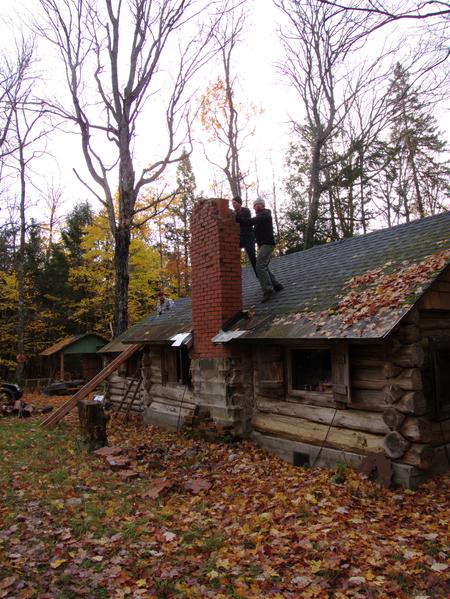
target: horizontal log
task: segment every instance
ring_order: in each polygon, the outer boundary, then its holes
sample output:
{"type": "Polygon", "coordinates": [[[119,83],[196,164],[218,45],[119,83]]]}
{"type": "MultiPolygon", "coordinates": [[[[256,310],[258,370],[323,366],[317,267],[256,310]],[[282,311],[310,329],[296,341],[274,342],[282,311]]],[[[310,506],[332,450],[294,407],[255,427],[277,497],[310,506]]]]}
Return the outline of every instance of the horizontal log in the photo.
{"type": "Polygon", "coordinates": [[[397,351],[392,355],[392,361],[395,365],[400,366],[404,368],[423,367],[425,355],[422,346],[418,343],[412,343],[407,345],[404,345],[397,351]]]}
{"type": "Polygon", "coordinates": [[[427,444],[412,444],[407,451],[400,460],[400,462],[410,465],[414,466],[421,470],[427,470],[431,468],[433,464],[434,456],[434,450],[432,446],[427,444]]]}
{"type": "Polygon", "coordinates": [[[435,446],[442,445],[450,443],[450,419],[431,422],[431,426],[430,443],[435,446]]]}
{"type": "Polygon", "coordinates": [[[424,443],[429,443],[431,439],[431,424],[428,419],[420,417],[410,417],[405,420],[400,429],[401,434],[410,441],[424,443]]]}
{"type": "Polygon", "coordinates": [[[409,391],[411,392],[404,393],[401,397],[395,404],[396,409],[401,412],[407,414],[420,415],[424,415],[427,411],[427,403],[424,395],[422,391],[409,391]]]}
{"type": "Polygon", "coordinates": [[[450,279],[446,281],[442,280],[435,283],[434,287],[436,291],[450,293],[450,279]]]}
{"type": "Polygon", "coordinates": [[[178,401],[192,401],[193,393],[191,389],[184,385],[178,384],[172,384],[162,385],[158,383],[152,385],[148,393],[153,397],[158,397],[177,400],[178,401]]]}
{"type": "Polygon", "coordinates": [[[355,364],[365,366],[376,366],[385,360],[385,347],[381,345],[369,345],[359,346],[350,346],[350,364],[355,364]]]}
{"type": "Polygon", "coordinates": [[[420,340],[420,329],[418,325],[414,324],[406,324],[399,327],[395,333],[395,337],[399,342],[403,344],[414,343],[420,340]]]}
{"type": "Polygon", "coordinates": [[[401,388],[407,391],[418,391],[422,390],[422,376],[420,368],[407,368],[402,370],[402,374],[397,377],[392,379],[392,383],[397,385],[401,388]]]}
{"type": "MultiPolygon", "coordinates": [[[[314,405],[321,407],[326,407],[335,408],[336,404],[333,398],[322,393],[316,393],[313,401],[314,405]]],[[[287,395],[285,399],[286,401],[298,404],[311,405],[312,401],[310,397],[304,397],[291,395],[287,395]]],[[[255,405],[261,402],[270,401],[275,401],[279,402],[284,401],[272,395],[264,395],[260,393],[255,388],[255,405]]]]}
{"type": "Polygon", "coordinates": [[[381,452],[383,448],[383,437],[369,433],[330,426],[312,422],[304,419],[279,415],[267,414],[259,412],[252,419],[253,428],[257,431],[302,442],[349,450],[367,454],[374,452],[381,452]]]}
{"type": "Polygon", "coordinates": [[[450,329],[450,321],[446,318],[438,317],[433,314],[428,314],[424,311],[422,314],[421,330],[437,330],[446,329],[446,330],[450,329]]]}
{"type": "Polygon", "coordinates": [[[155,413],[180,416],[180,418],[184,418],[192,414],[194,410],[193,406],[186,406],[184,405],[180,407],[180,405],[176,406],[171,406],[155,401],[153,401],[148,408],[150,411],[155,413]]]}
{"type": "Polygon", "coordinates": [[[391,430],[398,430],[404,422],[407,416],[398,411],[394,408],[387,408],[383,413],[382,417],[387,427],[391,430]]]}
{"type": "Polygon", "coordinates": [[[415,308],[413,308],[404,316],[402,320],[402,324],[419,324],[420,317],[419,315],[419,311],[415,308]]]}
{"type": "Polygon", "coordinates": [[[402,371],[402,367],[398,366],[391,362],[385,362],[382,369],[382,375],[384,379],[390,379],[398,376],[401,375],[402,371]]]}
{"type": "Polygon", "coordinates": [[[381,413],[377,413],[355,410],[351,408],[342,410],[326,407],[300,404],[296,402],[274,401],[262,400],[257,403],[256,409],[264,413],[280,414],[287,416],[299,417],[317,423],[329,425],[333,423],[333,426],[369,432],[376,434],[383,434],[388,433],[389,429],[384,422],[381,413]]]}
{"type": "Polygon", "coordinates": [[[408,449],[411,443],[405,439],[398,431],[392,431],[384,437],[383,444],[384,450],[387,456],[392,459],[397,459],[402,457],[408,449]]]}
{"type": "Polygon", "coordinates": [[[450,294],[446,292],[437,291],[429,290],[420,301],[419,306],[421,310],[450,310],[450,294]]]}
{"type": "Polygon", "coordinates": [[[361,410],[383,411],[388,404],[386,401],[385,393],[384,389],[378,390],[356,389],[352,388],[351,397],[352,395],[352,400],[351,404],[353,408],[361,410]]]}
{"type": "Polygon", "coordinates": [[[168,406],[179,407],[180,405],[189,407],[190,408],[194,408],[196,404],[195,403],[192,397],[183,400],[167,398],[150,394],[146,398],[147,405],[154,403],[152,402],[157,402],[168,406]]]}
{"type": "Polygon", "coordinates": [[[385,402],[390,405],[395,404],[403,397],[404,391],[397,385],[389,384],[384,387],[384,392],[385,402]]]}

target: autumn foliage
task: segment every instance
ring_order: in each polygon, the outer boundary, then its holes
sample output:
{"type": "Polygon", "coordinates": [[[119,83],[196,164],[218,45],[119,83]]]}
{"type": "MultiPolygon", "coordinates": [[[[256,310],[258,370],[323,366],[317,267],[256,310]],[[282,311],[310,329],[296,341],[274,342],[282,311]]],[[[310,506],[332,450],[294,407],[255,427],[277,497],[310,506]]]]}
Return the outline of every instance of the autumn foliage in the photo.
{"type": "MultiPolygon", "coordinates": [[[[214,598],[263,598],[426,597],[437,599],[448,597],[449,496],[450,476],[435,478],[416,491],[384,489],[341,464],[330,470],[296,468],[262,451],[249,442],[227,444],[225,438],[213,442],[181,434],[165,433],[136,421],[123,423],[121,415],[111,421],[109,433],[110,447],[116,447],[135,476],[126,477],[104,457],[85,453],[79,448],[76,415],[51,430],[42,430],[34,417],[23,422],[12,418],[0,420],[2,461],[0,467],[0,597],[35,598],[73,597],[214,598]]],[[[34,397],[28,400],[37,405],[40,398],[34,397]]]]}

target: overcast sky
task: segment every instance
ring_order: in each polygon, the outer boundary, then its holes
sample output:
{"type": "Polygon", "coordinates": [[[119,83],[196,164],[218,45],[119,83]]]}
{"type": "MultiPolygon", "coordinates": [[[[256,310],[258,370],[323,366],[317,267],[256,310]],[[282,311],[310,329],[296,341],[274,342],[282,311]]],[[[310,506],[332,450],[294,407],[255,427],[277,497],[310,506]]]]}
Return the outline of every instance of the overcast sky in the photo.
{"type": "MultiPolygon", "coordinates": [[[[261,192],[265,192],[270,200],[272,187],[273,171],[278,187],[279,201],[283,196],[281,188],[284,155],[289,139],[289,115],[300,121],[302,117],[300,105],[293,90],[289,89],[278,73],[276,63],[281,60],[281,50],[277,35],[280,19],[279,13],[271,0],[249,0],[247,30],[242,43],[235,53],[235,69],[239,74],[240,87],[238,100],[244,102],[248,101],[263,111],[255,123],[255,134],[246,144],[246,151],[242,161],[244,166],[249,165],[251,169],[249,179],[255,182],[259,178],[261,192]]],[[[65,201],[67,210],[76,202],[89,197],[89,193],[77,180],[72,170],[74,165],[80,172],[85,172],[78,134],[60,133],[53,135],[48,144],[48,155],[35,164],[34,180],[41,189],[45,188],[45,181],[52,179],[56,185],[61,184],[64,188],[65,201]]],[[[22,15],[29,11],[37,13],[38,0],[16,0],[10,3],[3,0],[1,4],[1,15],[7,20],[2,27],[0,44],[5,47],[12,34],[25,19],[22,15]]],[[[65,83],[60,76],[58,81],[58,65],[47,45],[40,44],[38,50],[40,61],[39,68],[45,75],[45,87],[59,97],[65,91],[65,83]]],[[[213,178],[213,168],[205,160],[201,146],[195,145],[192,160],[199,190],[209,193],[209,184],[213,178]]],[[[219,72],[210,66],[197,92],[202,92],[202,85],[209,79],[214,79],[219,72]]],[[[153,129],[148,131],[149,144],[154,144],[158,136],[153,129]]],[[[147,156],[137,156],[137,162],[143,165],[147,156]]],[[[35,203],[39,195],[36,190],[33,194],[35,203]]],[[[194,135],[199,136],[198,126],[194,135]]],[[[38,209],[35,214],[43,214],[38,209]]],[[[94,199],[93,206],[98,207],[94,199]]],[[[170,173],[165,177],[170,179],[170,173]]]]}

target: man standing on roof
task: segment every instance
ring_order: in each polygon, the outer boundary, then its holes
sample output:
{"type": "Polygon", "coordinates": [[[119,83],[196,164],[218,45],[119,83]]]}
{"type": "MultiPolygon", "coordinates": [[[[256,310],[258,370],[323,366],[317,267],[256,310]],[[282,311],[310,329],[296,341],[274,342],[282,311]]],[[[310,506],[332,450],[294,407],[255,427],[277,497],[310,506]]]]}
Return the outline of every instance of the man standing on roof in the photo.
{"type": "Polygon", "coordinates": [[[157,313],[158,318],[160,316],[165,312],[169,311],[173,306],[174,305],[174,301],[166,297],[164,292],[161,290],[158,294],[157,313]]]}
{"type": "Polygon", "coordinates": [[[283,290],[283,285],[278,281],[270,270],[269,265],[275,244],[271,211],[265,208],[265,200],[259,196],[255,201],[253,205],[255,212],[255,217],[251,218],[247,218],[237,214],[236,219],[240,224],[252,225],[254,228],[255,239],[258,246],[258,251],[256,259],[256,271],[263,293],[262,304],[271,299],[277,292],[283,290]]]}
{"type": "MultiPolygon", "coordinates": [[[[255,237],[252,224],[248,223],[240,222],[240,248],[244,248],[255,273],[256,275],[256,262],[255,241],[255,237]]],[[[250,210],[246,207],[242,207],[242,200],[240,196],[235,196],[232,201],[232,204],[237,216],[239,216],[250,219],[251,215],[250,210]]]]}

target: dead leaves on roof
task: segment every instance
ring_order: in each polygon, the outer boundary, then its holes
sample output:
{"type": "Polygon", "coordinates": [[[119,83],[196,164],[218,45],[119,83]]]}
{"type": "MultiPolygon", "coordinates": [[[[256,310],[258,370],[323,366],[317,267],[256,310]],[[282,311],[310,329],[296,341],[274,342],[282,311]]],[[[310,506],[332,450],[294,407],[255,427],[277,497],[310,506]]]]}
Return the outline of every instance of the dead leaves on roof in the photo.
{"type": "Polygon", "coordinates": [[[354,277],[344,286],[351,289],[345,297],[340,300],[336,308],[327,312],[337,314],[342,318],[345,325],[351,325],[355,322],[376,315],[381,309],[397,307],[411,303],[421,294],[425,286],[429,284],[436,273],[443,269],[450,259],[450,250],[446,249],[428,256],[418,263],[408,263],[394,264],[390,262],[379,268],[354,277]]]}

